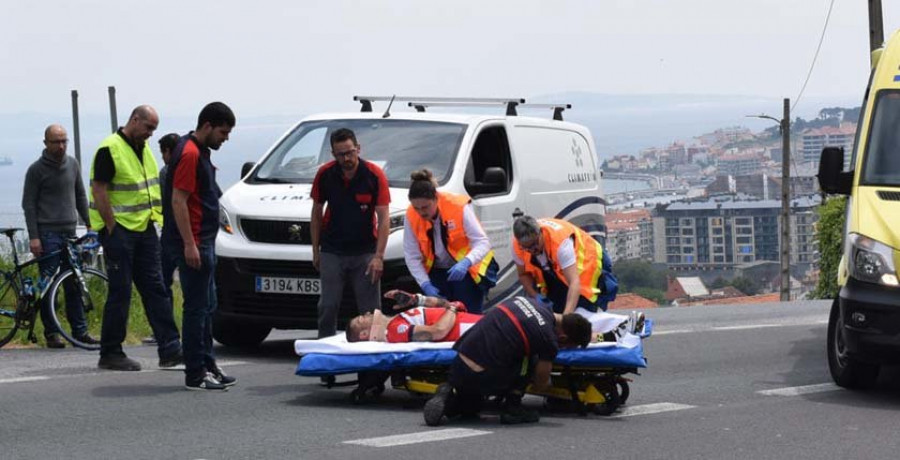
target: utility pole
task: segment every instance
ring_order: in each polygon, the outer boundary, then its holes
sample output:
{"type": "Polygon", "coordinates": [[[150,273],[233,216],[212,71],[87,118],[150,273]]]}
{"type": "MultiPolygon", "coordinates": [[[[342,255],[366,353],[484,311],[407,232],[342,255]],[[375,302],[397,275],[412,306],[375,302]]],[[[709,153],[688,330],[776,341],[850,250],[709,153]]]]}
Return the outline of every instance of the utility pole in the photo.
{"type": "Polygon", "coordinates": [[[111,128],[111,132],[114,133],[117,131],[118,127],[116,105],[115,86],[108,86],[110,114],[111,128]]]}
{"type": "Polygon", "coordinates": [[[75,157],[79,164],[81,164],[80,131],[78,104],[78,94],[77,90],[72,90],[71,93],[73,120],[74,141],[75,157]]]}
{"type": "Polygon", "coordinates": [[[881,0],[868,0],[869,37],[870,45],[870,52],[881,47],[884,43],[883,20],[881,0]]]}
{"type": "Polygon", "coordinates": [[[790,98],[784,98],[783,117],[780,121],[782,136],[782,212],[781,277],[781,288],[780,301],[790,301],[790,194],[791,186],[790,181],[790,120],[790,98]]]}

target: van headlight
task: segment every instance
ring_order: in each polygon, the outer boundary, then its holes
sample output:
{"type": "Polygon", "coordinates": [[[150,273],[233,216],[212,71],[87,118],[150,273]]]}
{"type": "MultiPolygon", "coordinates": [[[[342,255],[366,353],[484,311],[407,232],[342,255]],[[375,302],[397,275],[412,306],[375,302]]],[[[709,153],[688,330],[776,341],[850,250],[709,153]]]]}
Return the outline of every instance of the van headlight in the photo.
{"type": "Polygon", "coordinates": [[[849,262],[850,276],[862,281],[881,284],[888,286],[899,286],[899,284],[893,259],[893,248],[883,243],[856,233],[849,234],[850,243],[849,247],[850,253],[849,262]]]}
{"type": "Polygon", "coordinates": [[[406,212],[405,211],[401,213],[396,213],[390,216],[390,231],[393,232],[400,229],[404,227],[405,220],[405,216],[406,212]]]}
{"type": "Polygon", "coordinates": [[[219,228],[229,234],[233,234],[233,228],[231,224],[227,209],[222,205],[220,203],[219,210],[219,228]]]}

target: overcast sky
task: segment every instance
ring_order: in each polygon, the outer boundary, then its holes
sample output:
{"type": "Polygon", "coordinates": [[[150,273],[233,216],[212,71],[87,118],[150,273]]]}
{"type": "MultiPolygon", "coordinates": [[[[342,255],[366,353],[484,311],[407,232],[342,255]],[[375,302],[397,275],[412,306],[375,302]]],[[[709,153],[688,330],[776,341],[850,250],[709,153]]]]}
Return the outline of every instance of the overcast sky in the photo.
{"type": "MultiPolygon", "coordinates": [[[[325,110],[357,110],[350,96],[363,93],[442,96],[532,96],[570,91],[622,94],[673,93],[797,97],[815,50],[829,4],[828,0],[724,0],[448,1],[261,1],[2,0],[0,12],[0,113],[35,112],[70,114],[69,90],[79,89],[82,112],[106,113],[108,85],[116,85],[120,113],[140,103],[154,104],[163,114],[194,115],[205,102],[222,99],[241,116],[303,114],[325,110]]],[[[859,99],[868,73],[868,43],[866,1],[837,0],[817,66],[805,94],[809,96],[859,99]]],[[[885,1],[885,30],[900,27],[900,6],[885,1]]]]}

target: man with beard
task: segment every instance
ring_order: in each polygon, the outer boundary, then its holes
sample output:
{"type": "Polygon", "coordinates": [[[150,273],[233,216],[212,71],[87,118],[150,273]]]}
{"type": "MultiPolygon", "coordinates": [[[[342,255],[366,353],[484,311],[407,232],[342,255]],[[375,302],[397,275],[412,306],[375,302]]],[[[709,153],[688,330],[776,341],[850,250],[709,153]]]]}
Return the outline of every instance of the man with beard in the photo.
{"type": "Polygon", "coordinates": [[[232,110],[222,102],[214,102],[205,106],[199,114],[196,130],[181,138],[172,153],[164,189],[167,199],[162,207],[166,224],[163,228],[163,239],[177,265],[184,299],[182,331],[185,367],[185,385],[188,390],[223,390],[236,383],[236,379],[225,374],[215,361],[212,340],[212,316],[217,304],[214,276],[216,262],[215,247],[219,218],[219,199],[222,193],[216,181],[216,168],[211,162],[211,150],[218,150],[227,139],[236,121],[232,110]]]}
{"type": "Polygon", "coordinates": [[[318,338],[335,335],[337,318],[345,283],[352,286],[360,313],[365,313],[380,304],[380,280],[383,270],[383,258],[390,228],[388,210],[390,199],[387,179],[381,168],[373,163],[360,158],[361,147],[353,130],[342,128],[331,133],[330,142],[334,160],[321,166],[313,182],[311,196],[314,201],[311,219],[311,236],[313,251],[313,263],[321,277],[321,292],[318,308],[318,338]],[[328,203],[328,209],[323,213],[324,203],[328,203]]]}

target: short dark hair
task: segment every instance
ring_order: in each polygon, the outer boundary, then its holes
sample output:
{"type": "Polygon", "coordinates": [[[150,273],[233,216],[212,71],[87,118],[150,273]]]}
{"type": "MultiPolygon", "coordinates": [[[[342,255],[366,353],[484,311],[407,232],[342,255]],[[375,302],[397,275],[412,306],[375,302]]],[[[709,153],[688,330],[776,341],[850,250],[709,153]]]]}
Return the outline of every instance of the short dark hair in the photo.
{"type": "Polygon", "coordinates": [[[340,128],[333,132],[330,137],[330,144],[333,148],[336,143],[344,142],[349,139],[355,144],[353,145],[359,145],[355,133],[351,129],[347,128],[340,128]]]}
{"type": "Polygon", "coordinates": [[[584,317],[577,313],[563,314],[561,324],[563,332],[565,333],[570,343],[577,345],[583,348],[587,346],[590,342],[592,337],[592,327],[590,322],[584,317]]]}
{"type": "Polygon", "coordinates": [[[206,105],[201,111],[198,117],[197,129],[200,129],[207,121],[213,128],[225,125],[231,127],[235,126],[236,122],[235,116],[232,110],[225,104],[221,102],[213,102],[206,105]]]}
{"type": "Polygon", "coordinates": [[[169,133],[159,139],[160,152],[166,151],[170,151],[174,149],[179,141],[180,137],[177,133],[169,133]]]}

